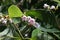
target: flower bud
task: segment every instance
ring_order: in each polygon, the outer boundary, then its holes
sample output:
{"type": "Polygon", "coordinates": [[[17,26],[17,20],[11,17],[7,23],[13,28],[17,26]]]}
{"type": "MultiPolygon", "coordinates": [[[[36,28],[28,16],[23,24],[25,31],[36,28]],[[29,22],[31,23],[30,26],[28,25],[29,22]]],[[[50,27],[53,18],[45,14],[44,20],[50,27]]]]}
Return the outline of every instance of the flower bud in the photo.
{"type": "Polygon", "coordinates": [[[2,22],[4,19],[5,18],[1,18],[2,22]]]}
{"type": "Polygon", "coordinates": [[[41,27],[40,26],[40,24],[36,22],[33,26],[37,28],[41,27]]]}
{"type": "Polygon", "coordinates": [[[45,8],[49,8],[49,5],[45,4],[44,5],[43,7],[45,8]]]}
{"type": "Polygon", "coordinates": [[[55,6],[53,5],[49,8],[51,9],[55,9],[55,6]]]}

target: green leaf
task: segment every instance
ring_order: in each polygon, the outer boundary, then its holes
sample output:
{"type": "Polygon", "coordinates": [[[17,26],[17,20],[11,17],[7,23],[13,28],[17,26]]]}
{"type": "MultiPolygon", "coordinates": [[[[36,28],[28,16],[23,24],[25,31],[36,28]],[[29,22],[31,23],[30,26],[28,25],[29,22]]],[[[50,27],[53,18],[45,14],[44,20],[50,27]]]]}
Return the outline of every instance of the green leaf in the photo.
{"type": "Polygon", "coordinates": [[[9,17],[21,17],[23,14],[21,10],[15,5],[11,5],[8,9],[9,17]]]}
{"type": "Polygon", "coordinates": [[[27,17],[28,16],[32,16],[36,17],[41,20],[44,20],[42,18],[41,11],[34,10],[30,10],[26,12],[27,17]]]}
{"type": "Polygon", "coordinates": [[[52,0],[58,3],[57,5],[60,6],[60,0],[52,0]]]}
{"type": "Polygon", "coordinates": [[[13,37],[13,34],[11,29],[10,32],[6,35],[12,37],[13,37]]]}
{"type": "Polygon", "coordinates": [[[60,32],[59,30],[55,28],[49,29],[41,27],[40,26],[40,30],[45,31],[43,32],[48,32],[52,33],[56,32],[60,32]]]}
{"type": "Polygon", "coordinates": [[[42,33],[40,29],[35,29],[34,31],[33,29],[32,36],[31,40],[37,40],[37,38],[39,35],[40,37],[42,33]]]}
{"type": "Polygon", "coordinates": [[[15,25],[16,24],[20,22],[20,18],[12,18],[15,25]]]}
{"type": "Polygon", "coordinates": [[[45,33],[44,31],[43,36],[41,39],[43,38],[45,40],[54,40],[54,38],[46,32],[45,33]]]}
{"type": "Polygon", "coordinates": [[[4,31],[0,32],[0,37],[6,35],[8,33],[9,29],[10,28],[6,28],[4,31]]]}
{"type": "Polygon", "coordinates": [[[40,29],[35,29],[34,31],[33,29],[32,36],[33,37],[34,37],[42,33],[40,29]]]}

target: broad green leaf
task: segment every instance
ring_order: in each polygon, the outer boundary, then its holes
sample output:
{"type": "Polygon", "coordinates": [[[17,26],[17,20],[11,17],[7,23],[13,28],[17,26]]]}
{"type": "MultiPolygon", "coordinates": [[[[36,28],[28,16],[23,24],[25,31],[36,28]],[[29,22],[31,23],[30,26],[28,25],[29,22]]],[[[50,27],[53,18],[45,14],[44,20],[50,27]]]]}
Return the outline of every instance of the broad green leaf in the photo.
{"type": "Polygon", "coordinates": [[[56,32],[60,32],[59,30],[55,28],[49,29],[41,27],[40,26],[40,30],[45,31],[43,32],[48,32],[52,33],[56,32]]]}
{"type": "Polygon", "coordinates": [[[11,5],[8,9],[9,17],[21,17],[23,14],[21,10],[15,5],[11,5]]]}
{"type": "Polygon", "coordinates": [[[34,10],[30,10],[26,12],[27,17],[28,16],[32,16],[36,17],[41,20],[44,20],[42,18],[41,11],[34,10]]]}
{"type": "Polygon", "coordinates": [[[31,40],[37,40],[37,38],[39,35],[40,37],[42,33],[40,29],[35,29],[34,31],[33,29],[32,36],[31,40]]]}
{"type": "Polygon", "coordinates": [[[6,28],[4,31],[0,32],[0,37],[6,35],[8,33],[9,29],[10,28],[6,28]]]}
{"type": "Polygon", "coordinates": [[[55,39],[46,32],[44,32],[43,35],[44,36],[40,39],[44,38],[44,40],[53,40],[55,39]]]}

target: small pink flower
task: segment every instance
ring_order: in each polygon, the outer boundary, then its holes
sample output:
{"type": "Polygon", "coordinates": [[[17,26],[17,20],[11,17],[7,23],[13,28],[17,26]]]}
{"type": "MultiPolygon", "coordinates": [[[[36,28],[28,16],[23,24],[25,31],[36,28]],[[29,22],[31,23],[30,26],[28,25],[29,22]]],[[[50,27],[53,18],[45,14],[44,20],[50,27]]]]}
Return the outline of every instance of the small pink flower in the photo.
{"type": "Polygon", "coordinates": [[[31,25],[35,24],[35,19],[32,18],[27,22],[31,25]]]}
{"type": "Polygon", "coordinates": [[[24,14],[22,17],[22,21],[27,21],[27,18],[24,14]]]}

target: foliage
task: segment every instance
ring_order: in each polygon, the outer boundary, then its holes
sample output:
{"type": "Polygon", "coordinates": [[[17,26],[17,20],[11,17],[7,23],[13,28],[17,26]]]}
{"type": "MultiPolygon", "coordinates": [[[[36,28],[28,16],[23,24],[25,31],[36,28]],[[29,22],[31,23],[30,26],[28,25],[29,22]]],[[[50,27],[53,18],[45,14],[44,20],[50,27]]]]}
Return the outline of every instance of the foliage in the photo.
{"type": "Polygon", "coordinates": [[[22,14],[21,10],[18,9],[20,8],[18,8],[14,5],[13,5],[8,9],[9,17],[21,17],[22,15],[22,14]]]}
{"type": "Polygon", "coordinates": [[[1,4],[0,7],[1,7],[0,10],[1,14],[0,12],[0,40],[60,40],[60,9],[59,11],[60,7],[59,4],[60,6],[60,1],[58,0],[23,0],[25,1],[20,0],[16,1],[18,0],[1,0],[0,3],[1,4]],[[52,9],[51,8],[52,5],[56,6],[52,9]],[[45,7],[44,9],[44,5],[45,3],[45,7]],[[32,24],[28,24],[31,23],[32,22],[32,24]],[[46,6],[47,5],[49,6],[46,6]]]}

